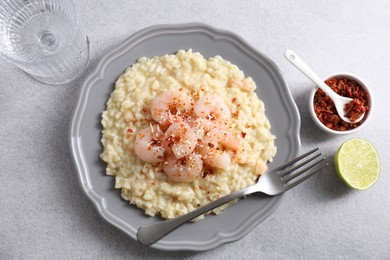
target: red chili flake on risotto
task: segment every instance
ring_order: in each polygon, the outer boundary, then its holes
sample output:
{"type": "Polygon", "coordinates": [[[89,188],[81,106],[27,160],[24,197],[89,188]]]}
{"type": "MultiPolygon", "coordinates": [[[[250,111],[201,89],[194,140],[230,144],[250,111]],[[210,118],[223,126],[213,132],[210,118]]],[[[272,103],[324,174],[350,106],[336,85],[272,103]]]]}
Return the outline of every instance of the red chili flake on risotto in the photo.
{"type": "Polygon", "coordinates": [[[319,120],[328,128],[338,131],[344,131],[356,128],[363,123],[366,118],[369,107],[368,103],[369,95],[355,80],[344,78],[333,78],[325,81],[325,83],[335,92],[342,96],[352,98],[353,100],[345,106],[345,116],[349,117],[352,122],[356,121],[363,113],[366,113],[361,121],[354,123],[347,123],[340,118],[333,102],[321,89],[318,89],[315,94],[313,103],[315,112],[319,120]]]}

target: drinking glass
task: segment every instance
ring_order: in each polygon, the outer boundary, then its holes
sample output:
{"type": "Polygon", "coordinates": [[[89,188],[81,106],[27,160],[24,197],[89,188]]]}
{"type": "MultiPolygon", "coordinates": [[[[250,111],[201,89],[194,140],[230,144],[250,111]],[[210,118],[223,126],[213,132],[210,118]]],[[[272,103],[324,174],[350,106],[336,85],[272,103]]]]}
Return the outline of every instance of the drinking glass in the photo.
{"type": "Polygon", "coordinates": [[[73,0],[0,0],[0,52],[2,57],[11,62],[38,80],[45,83],[52,84],[61,84],[69,82],[73,80],[81,74],[86,67],[89,61],[90,51],[89,41],[83,30],[80,20],[76,12],[73,0]]]}

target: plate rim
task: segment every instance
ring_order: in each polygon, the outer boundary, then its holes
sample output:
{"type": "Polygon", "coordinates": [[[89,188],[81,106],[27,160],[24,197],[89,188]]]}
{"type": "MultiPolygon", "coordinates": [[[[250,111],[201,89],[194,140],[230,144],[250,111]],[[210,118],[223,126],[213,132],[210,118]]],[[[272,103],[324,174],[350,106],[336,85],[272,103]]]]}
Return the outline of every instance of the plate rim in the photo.
{"type": "MultiPolygon", "coordinates": [[[[82,151],[78,149],[80,140],[79,132],[81,120],[85,111],[89,94],[95,83],[104,77],[104,73],[109,63],[115,59],[124,52],[130,51],[134,45],[158,34],[163,34],[171,31],[183,33],[196,32],[206,33],[216,39],[223,39],[231,42],[240,47],[242,51],[248,54],[254,54],[257,62],[260,56],[272,69],[271,74],[279,73],[278,77],[272,75],[274,79],[280,81],[278,85],[284,87],[283,92],[278,88],[286,106],[288,105],[290,109],[287,109],[290,118],[295,119],[295,124],[287,131],[291,143],[296,142],[292,147],[291,157],[296,156],[301,148],[300,131],[301,121],[299,111],[281,71],[273,61],[265,55],[254,48],[245,40],[240,36],[230,31],[215,28],[209,25],[202,23],[192,22],[194,23],[170,24],[164,24],[149,26],[134,33],[102,56],[94,69],[92,69],[80,87],[76,104],[72,114],[69,129],[68,141],[72,159],[77,175],[78,183],[85,194],[93,204],[101,217],[106,221],[131,237],[136,240],[137,229],[118,218],[106,209],[105,204],[105,199],[96,193],[90,183],[87,172],[84,164],[82,151]]],[[[240,228],[231,233],[218,232],[211,240],[200,243],[183,243],[179,244],[162,240],[151,246],[157,249],[169,251],[187,250],[188,251],[205,251],[213,249],[224,244],[238,240],[244,237],[255,227],[271,215],[279,206],[282,200],[283,194],[273,198],[277,202],[267,204],[267,207],[260,212],[264,212],[260,217],[256,215],[251,216],[240,228]]]]}

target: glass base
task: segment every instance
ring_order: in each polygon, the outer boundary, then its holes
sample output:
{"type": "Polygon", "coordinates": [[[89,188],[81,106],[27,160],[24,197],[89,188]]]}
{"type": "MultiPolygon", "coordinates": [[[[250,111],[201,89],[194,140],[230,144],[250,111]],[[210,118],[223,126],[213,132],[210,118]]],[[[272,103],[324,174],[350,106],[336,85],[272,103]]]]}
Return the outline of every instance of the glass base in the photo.
{"type": "Polygon", "coordinates": [[[89,63],[90,59],[90,42],[88,36],[86,36],[85,39],[86,45],[87,43],[86,49],[86,53],[87,57],[85,58],[84,63],[78,67],[76,72],[70,76],[65,73],[63,77],[60,76],[62,75],[57,75],[53,77],[48,76],[46,77],[33,75],[27,71],[24,71],[35,79],[43,83],[51,85],[60,85],[68,83],[78,78],[85,70],[89,63]]]}

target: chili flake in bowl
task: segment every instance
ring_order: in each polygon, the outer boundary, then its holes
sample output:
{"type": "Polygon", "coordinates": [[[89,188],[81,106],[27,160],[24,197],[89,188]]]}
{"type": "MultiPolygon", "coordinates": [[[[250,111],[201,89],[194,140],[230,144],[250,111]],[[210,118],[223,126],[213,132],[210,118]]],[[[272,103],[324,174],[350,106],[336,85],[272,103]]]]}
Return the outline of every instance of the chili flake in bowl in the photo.
{"type": "Polygon", "coordinates": [[[371,92],[365,83],[357,77],[351,74],[342,73],[344,74],[338,74],[327,77],[324,81],[330,88],[338,94],[345,97],[352,98],[353,100],[345,106],[345,116],[349,117],[352,122],[356,121],[363,113],[364,115],[363,119],[355,123],[350,123],[343,121],[340,117],[332,100],[321,89],[317,88],[312,91],[309,100],[309,112],[313,120],[319,128],[328,133],[337,134],[349,134],[355,132],[366,124],[372,112],[373,105],[371,92]]]}

